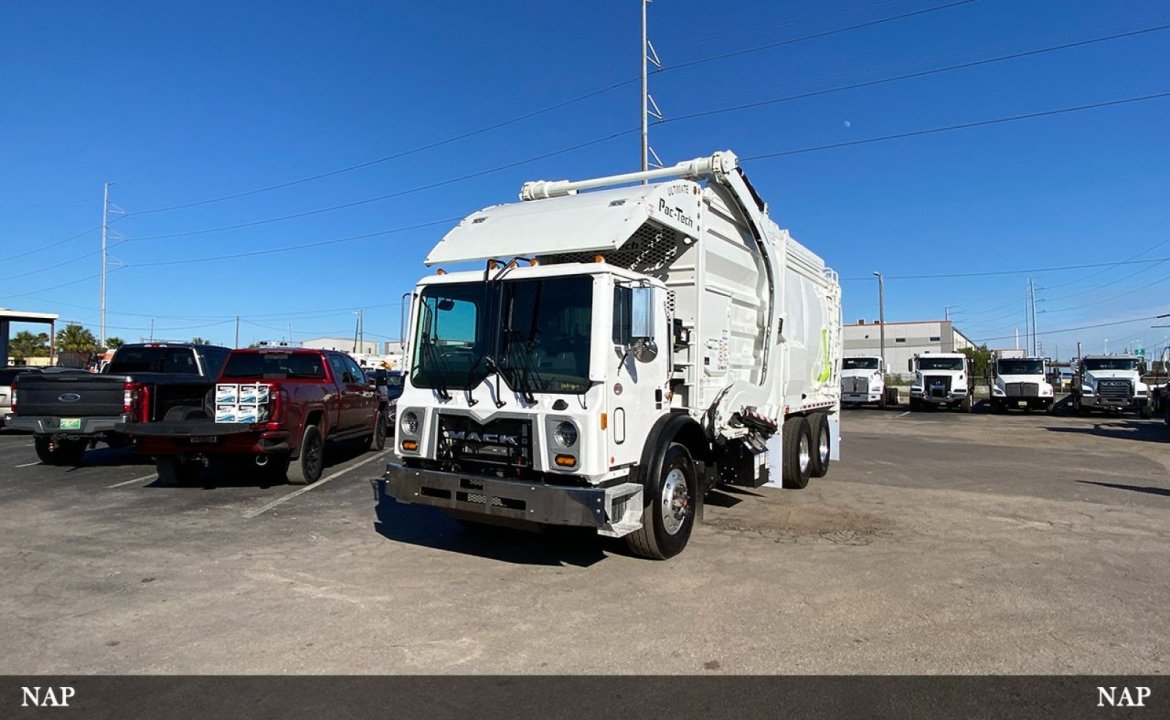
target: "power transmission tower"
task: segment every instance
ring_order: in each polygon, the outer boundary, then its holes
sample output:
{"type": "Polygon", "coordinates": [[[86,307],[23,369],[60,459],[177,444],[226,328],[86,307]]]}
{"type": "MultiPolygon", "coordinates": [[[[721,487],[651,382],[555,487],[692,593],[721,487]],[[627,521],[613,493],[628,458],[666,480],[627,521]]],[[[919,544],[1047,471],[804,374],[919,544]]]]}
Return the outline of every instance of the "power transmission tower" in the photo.
{"type": "Polygon", "coordinates": [[[1033,279],[1029,279],[1029,294],[1031,309],[1032,341],[1032,354],[1034,357],[1038,356],[1036,313],[1035,287],[1033,279]]]}
{"type": "MultiPolygon", "coordinates": [[[[650,159],[653,158],[655,167],[663,167],[661,160],[649,144],[648,134],[650,117],[654,117],[660,120],[664,119],[662,113],[650,94],[648,82],[650,63],[661,71],[662,65],[657,53],[648,37],[647,22],[647,9],[652,0],[641,0],[642,19],[641,50],[642,89],[641,94],[641,171],[647,171],[650,165],[650,159]]],[[[643,185],[648,181],[643,180],[643,185]]]]}

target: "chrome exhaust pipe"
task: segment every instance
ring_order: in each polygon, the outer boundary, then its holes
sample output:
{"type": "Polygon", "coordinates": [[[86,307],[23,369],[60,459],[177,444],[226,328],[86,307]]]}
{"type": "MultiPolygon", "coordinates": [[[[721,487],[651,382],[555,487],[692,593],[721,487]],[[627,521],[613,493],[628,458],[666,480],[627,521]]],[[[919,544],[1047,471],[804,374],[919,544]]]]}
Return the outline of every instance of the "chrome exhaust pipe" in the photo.
{"type": "Polygon", "coordinates": [[[258,455],[255,459],[255,463],[257,467],[263,467],[267,465],[269,461],[268,456],[264,455],[258,455]]]}

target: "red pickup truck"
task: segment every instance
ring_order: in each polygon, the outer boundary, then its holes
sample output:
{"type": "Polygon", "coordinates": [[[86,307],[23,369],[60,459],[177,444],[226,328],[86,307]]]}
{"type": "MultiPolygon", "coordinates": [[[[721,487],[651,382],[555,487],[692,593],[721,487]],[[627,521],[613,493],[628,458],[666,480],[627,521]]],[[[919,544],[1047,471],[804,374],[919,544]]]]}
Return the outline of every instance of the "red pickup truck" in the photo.
{"type": "Polygon", "coordinates": [[[292,484],[309,484],[319,479],[323,469],[323,454],[325,442],[361,438],[368,448],[380,451],[384,448],[387,428],[387,400],[366,378],[358,364],[343,352],[291,348],[233,349],[213,389],[207,394],[202,407],[172,407],[161,421],[119,428],[136,439],[139,453],[154,456],[160,480],[175,484],[193,483],[210,460],[250,457],[255,466],[274,477],[286,475],[292,484]]]}

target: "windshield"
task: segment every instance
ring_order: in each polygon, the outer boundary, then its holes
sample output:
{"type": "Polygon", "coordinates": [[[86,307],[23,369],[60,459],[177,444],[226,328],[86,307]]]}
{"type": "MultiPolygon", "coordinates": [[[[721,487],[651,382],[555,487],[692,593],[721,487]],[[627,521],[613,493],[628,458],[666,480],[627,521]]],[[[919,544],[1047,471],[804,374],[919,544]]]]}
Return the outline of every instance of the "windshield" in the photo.
{"type": "Polygon", "coordinates": [[[868,370],[875,370],[879,369],[879,360],[876,358],[843,358],[842,370],[853,370],[857,369],[868,370]]]}
{"type": "Polygon", "coordinates": [[[1039,375],[1043,374],[1043,360],[1016,359],[1000,359],[997,364],[998,375],[1039,375]]]}
{"type": "Polygon", "coordinates": [[[417,387],[466,389],[477,385],[497,368],[510,387],[525,392],[580,393],[589,388],[588,375],[593,286],[591,275],[533,280],[504,281],[497,284],[470,283],[429,286],[422,291],[410,381],[417,387]]]}
{"type": "Polygon", "coordinates": [[[1083,362],[1084,369],[1089,371],[1112,370],[1130,371],[1137,370],[1138,365],[1138,361],[1134,359],[1124,358],[1099,358],[1095,359],[1085,359],[1083,362]]]}
{"type": "Polygon", "coordinates": [[[231,354],[223,371],[223,377],[230,378],[281,379],[321,379],[325,377],[323,364],[318,353],[264,353],[251,352],[231,354]]]}
{"type": "Polygon", "coordinates": [[[196,363],[194,351],[190,348],[172,347],[124,347],[118,349],[104,373],[115,374],[142,372],[179,373],[199,374],[199,369],[196,363]]]}
{"type": "Polygon", "coordinates": [[[953,358],[931,357],[926,357],[920,357],[918,362],[919,370],[936,370],[959,371],[964,369],[964,358],[953,358]]]}

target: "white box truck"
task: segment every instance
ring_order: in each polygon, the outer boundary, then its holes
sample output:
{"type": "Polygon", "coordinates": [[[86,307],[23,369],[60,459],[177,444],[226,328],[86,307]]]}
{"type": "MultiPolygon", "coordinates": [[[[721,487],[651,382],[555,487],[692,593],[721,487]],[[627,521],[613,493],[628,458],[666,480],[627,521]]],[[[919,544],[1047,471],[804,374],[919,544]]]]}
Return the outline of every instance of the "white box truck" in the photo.
{"type": "Polygon", "coordinates": [[[1142,358],[1130,355],[1084,356],[1078,362],[1077,376],[1071,392],[1073,409],[1084,416],[1093,410],[1120,412],[1125,411],[1135,411],[1142,419],[1149,419],[1152,415],[1149,400],[1149,388],[1142,380],[1140,370],[1142,358]]]}
{"type": "Polygon", "coordinates": [[[721,152],[671,167],[589,180],[526,183],[517,203],[493,206],[467,216],[428,254],[425,264],[477,262],[476,270],[449,273],[441,269],[420,281],[411,297],[404,392],[399,400],[394,461],[374,487],[381,497],[436,506],[462,522],[531,523],[595,528],[600,535],[625,538],[636,554],[661,560],[685,548],[707,492],[717,484],[800,488],[827,471],[839,448],[841,329],[840,287],[835,271],[774,223],[731,152],[721,152]]]}
{"type": "Polygon", "coordinates": [[[971,412],[974,390],[971,362],[963,353],[935,353],[927,352],[912,357],[908,362],[908,371],[914,375],[910,391],[910,410],[914,411],[930,407],[941,407],[956,408],[964,412],[971,412]]]}
{"type": "Polygon", "coordinates": [[[1046,361],[1039,357],[1015,356],[1011,357],[996,356],[993,360],[994,379],[991,386],[990,405],[992,412],[1001,413],[1010,408],[1023,406],[1026,410],[1043,409],[1046,413],[1052,410],[1054,399],[1054,388],[1048,381],[1046,361]]]}
{"type": "Polygon", "coordinates": [[[887,404],[897,404],[896,388],[886,388],[884,384],[885,363],[880,356],[849,356],[842,359],[841,380],[843,405],[856,405],[875,404],[884,409],[887,404]]]}

